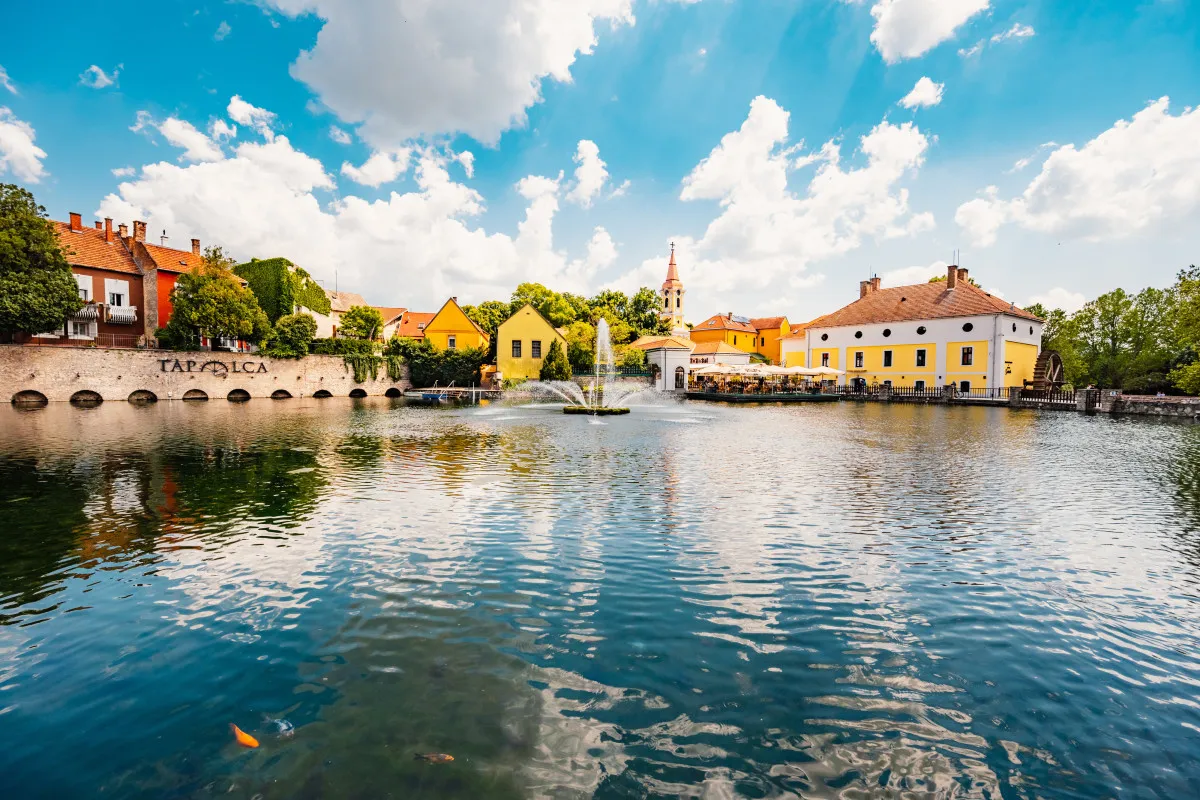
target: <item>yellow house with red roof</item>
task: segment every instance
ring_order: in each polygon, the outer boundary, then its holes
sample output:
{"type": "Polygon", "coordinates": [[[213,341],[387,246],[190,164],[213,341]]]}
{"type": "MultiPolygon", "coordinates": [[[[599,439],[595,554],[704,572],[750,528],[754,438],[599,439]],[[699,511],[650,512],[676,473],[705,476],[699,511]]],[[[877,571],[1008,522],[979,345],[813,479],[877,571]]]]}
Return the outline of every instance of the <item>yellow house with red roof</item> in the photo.
{"type": "Polygon", "coordinates": [[[698,343],[713,342],[722,342],[749,353],[757,352],[758,331],[751,323],[749,319],[735,316],[731,313],[723,315],[715,315],[693,327],[689,335],[691,340],[698,343]]]}
{"type": "Polygon", "coordinates": [[[423,331],[425,339],[431,342],[437,350],[487,348],[490,341],[488,334],[466,315],[457,302],[457,297],[451,297],[424,327],[423,331]]]}
{"type": "Polygon", "coordinates": [[[782,338],[790,333],[790,324],[786,316],[778,316],[763,318],[752,318],[749,324],[757,330],[757,340],[755,344],[755,351],[763,355],[773,364],[781,365],[781,354],[780,343],[782,338]]]}

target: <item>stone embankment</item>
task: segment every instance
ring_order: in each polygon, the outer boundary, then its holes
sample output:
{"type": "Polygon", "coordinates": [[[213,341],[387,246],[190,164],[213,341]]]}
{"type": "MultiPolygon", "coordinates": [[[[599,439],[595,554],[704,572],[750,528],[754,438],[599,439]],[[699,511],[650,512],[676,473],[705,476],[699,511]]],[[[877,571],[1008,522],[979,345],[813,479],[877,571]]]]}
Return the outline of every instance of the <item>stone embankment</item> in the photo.
{"type": "Polygon", "coordinates": [[[310,356],[299,360],[267,358],[257,354],[119,349],[89,347],[0,345],[0,399],[22,402],[64,402],[200,400],[245,400],[253,398],[398,396],[411,385],[407,379],[392,382],[381,365],[377,378],[358,384],[340,356],[310,356]]]}

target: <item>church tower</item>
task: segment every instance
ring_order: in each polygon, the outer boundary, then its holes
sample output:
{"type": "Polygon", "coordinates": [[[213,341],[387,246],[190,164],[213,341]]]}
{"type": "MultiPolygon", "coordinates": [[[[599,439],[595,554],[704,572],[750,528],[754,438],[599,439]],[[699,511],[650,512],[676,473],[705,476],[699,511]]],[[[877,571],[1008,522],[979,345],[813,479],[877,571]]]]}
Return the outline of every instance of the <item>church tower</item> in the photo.
{"type": "Polygon", "coordinates": [[[675,245],[672,241],[667,277],[661,288],[660,295],[662,302],[659,313],[660,318],[670,324],[673,335],[687,336],[688,332],[684,320],[684,300],[685,290],[679,276],[675,256],[675,245]]]}

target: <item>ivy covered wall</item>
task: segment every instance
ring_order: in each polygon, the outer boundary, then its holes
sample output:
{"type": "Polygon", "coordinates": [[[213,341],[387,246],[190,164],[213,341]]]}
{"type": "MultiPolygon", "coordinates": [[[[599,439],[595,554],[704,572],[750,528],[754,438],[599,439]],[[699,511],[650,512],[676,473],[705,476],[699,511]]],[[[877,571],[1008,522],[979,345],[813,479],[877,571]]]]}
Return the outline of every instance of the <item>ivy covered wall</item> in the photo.
{"type": "Polygon", "coordinates": [[[272,324],[280,317],[293,313],[295,307],[302,306],[322,314],[329,314],[331,309],[330,301],[324,291],[305,270],[296,266],[286,258],[279,257],[263,260],[255,259],[235,267],[233,272],[246,280],[272,324]]]}

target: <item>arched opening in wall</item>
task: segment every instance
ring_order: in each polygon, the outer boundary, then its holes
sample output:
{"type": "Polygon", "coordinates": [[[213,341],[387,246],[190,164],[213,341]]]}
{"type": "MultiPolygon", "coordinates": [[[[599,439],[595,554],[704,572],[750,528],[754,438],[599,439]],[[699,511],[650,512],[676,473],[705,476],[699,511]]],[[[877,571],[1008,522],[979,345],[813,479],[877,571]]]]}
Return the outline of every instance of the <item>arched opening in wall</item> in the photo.
{"type": "Polygon", "coordinates": [[[363,398],[367,397],[367,391],[361,388],[356,388],[351,390],[349,394],[350,398],[363,398]]]}
{"type": "Polygon", "coordinates": [[[102,403],[103,399],[99,393],[89,390],[82,390],[74,393],[70,399],[70,404],[82,407],[93,407],[102,403]]]}
{"type": "Polygon", "coordinates": [[[675,389],[680,390],[686,388],[686,377],[685,370],[682,366],[678,366],[675,370],[674,377],[675,385],[675,389]]]}
{"type": "Polygon", "coordinates": [[[250,401],[251,397],[248,391],[239,389],[235,389],[228,392],[227,399],[231,402],[245,402],[250,401]]]}
{"type": "Polygon", "coordinates": [[[284,389],[278,389],[271,394],[271,398],[278,400],[284,399],[288,399],[292,398],[292,394],[284,389]]]}
{"type": "Polygon", "coordinates": [[[330,391],[321,389],[313,393],[312,398],[323,399],[333,397],[330,391]]]}
{"type": "Polygon", "coordinates": [[[206,392],[198,389],[192,389],[185,392],[182,399],[185,401],[207,401],[209,397],[206,392]]]}
{"type": "Polygon", "coordinates": [[[127,397],[128,402],[142,405],[156,403],[158,399],[157,395],[153,392],[148,390],[136,390],[127,397]]]}
{"type": "Polygon", "coordinates": [[[34,408],[46,406],[48,404],[48,400],[46,396],[38,391],[30,390],[26,390],[15,393],[11,399],[11,403],[16,406],[24,408],[34,408]]]}
{"type": "Polygon", "coordinates": [[[398,388],[390,387],[385,391],[385,397],[393,399],[400,398],[403,396],[402,392],[398,388]]]}

